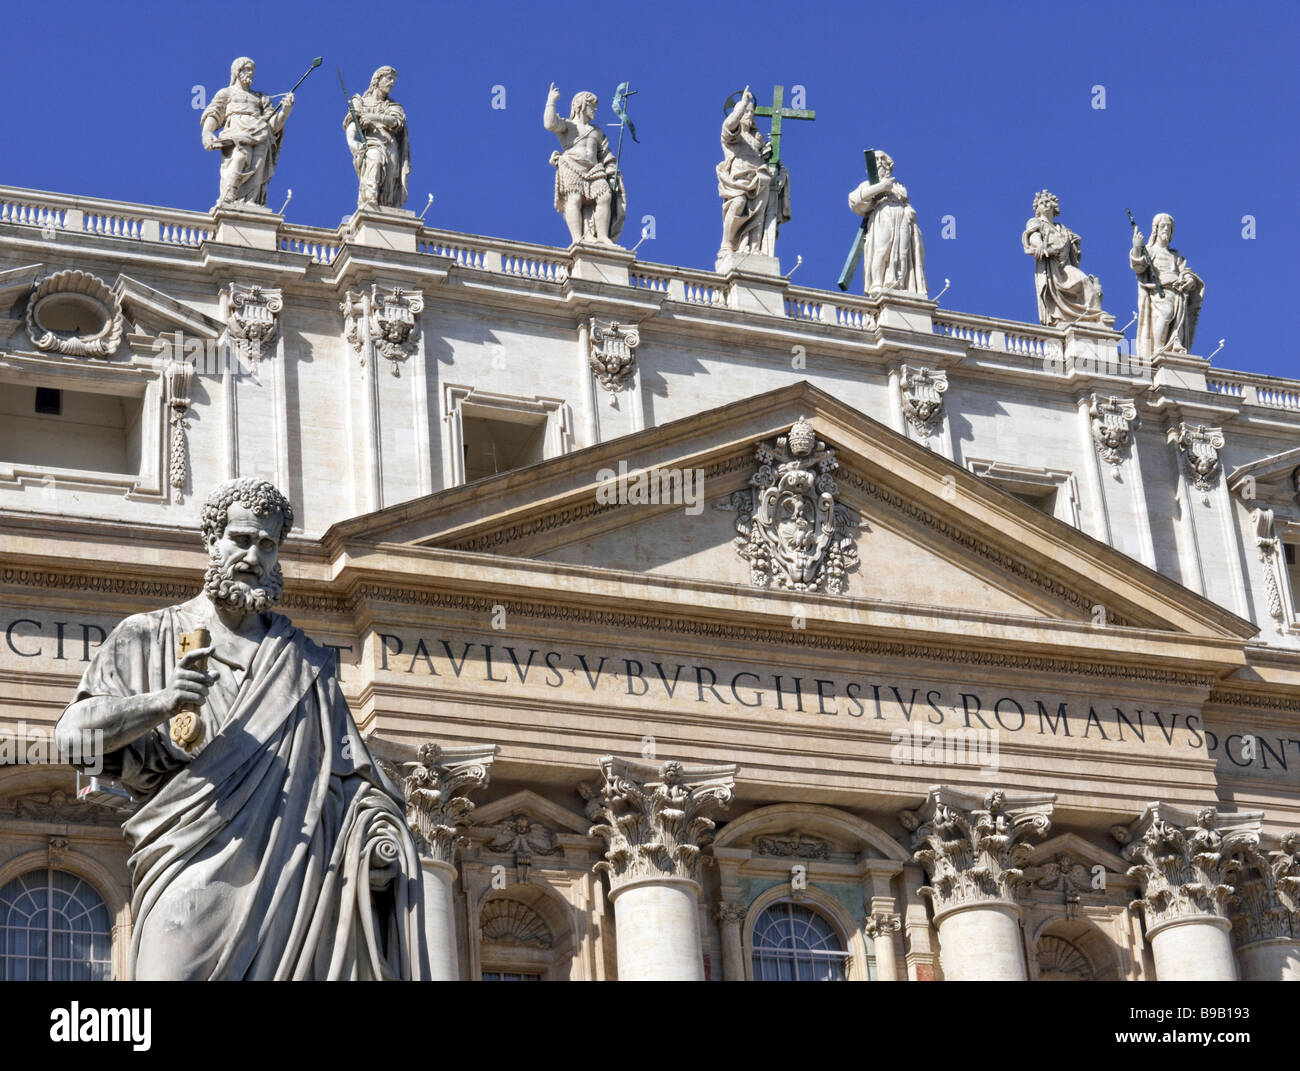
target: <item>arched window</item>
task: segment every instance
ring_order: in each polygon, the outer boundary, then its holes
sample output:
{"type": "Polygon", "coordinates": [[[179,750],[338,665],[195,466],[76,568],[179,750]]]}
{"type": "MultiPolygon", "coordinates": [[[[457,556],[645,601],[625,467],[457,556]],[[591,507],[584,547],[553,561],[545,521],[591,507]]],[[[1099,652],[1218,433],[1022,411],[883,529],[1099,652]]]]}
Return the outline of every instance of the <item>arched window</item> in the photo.
{"type": "Polygon", "coordinates": [[[846,981],[849,954],[841,937],[829,921],[810,907],[787,901],[773,904],[764,910],[755,923],[752,934],[753,959],[752,959],[754,981],[846,981]]]}
{"type": "Polygon", "coordinates": [[[25,873],[0,889],[0,978],[7,980],[109,980],[111,972],[111,926],[109,912],[100,896],[83,880],[71,874],[50,868],[25,873]]]}

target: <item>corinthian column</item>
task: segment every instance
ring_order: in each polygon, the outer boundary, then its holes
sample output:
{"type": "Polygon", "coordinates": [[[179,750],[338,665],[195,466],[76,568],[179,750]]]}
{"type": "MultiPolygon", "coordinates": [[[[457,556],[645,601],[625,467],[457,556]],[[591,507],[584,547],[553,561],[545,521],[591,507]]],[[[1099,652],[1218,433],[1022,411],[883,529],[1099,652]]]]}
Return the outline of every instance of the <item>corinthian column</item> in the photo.
{"type": "Polygon", "coordinates": [[[1262,812],[1221,815],[1212,807],[1194,813],[1154,801],[1133,824],[1111,828],[1113,836],[1123,845],[1123,857],[1133,863],[1127,874],[1140,882],[1147,937],[1152,946],[1157,980],[1237,980],[1238,974],[1229,933],[1228,906],[1234,895],[1232,885],[1241,867],[1241,853],[1258,844],[1262,812]]]}
{"type": "Polygon", "coordinates": [[[1300,833],[1290,832],[1281,836],[1278,850],[1267,850],[1257,844],[1246,844],[1235,854],[1240,863],[1235,895],[1229,901],[1228,907],[1243,981],[1300,981],[1300,833]]]}
{"type": "Polygon", "coordinates": [[[590,835],[603,837],[606,845],[605,859],[594,868],[608,876],[617,932],[618,978],[624,981],[667,980],[702,981],[704,977],[698,906],[701,889],[697,879],[700,850],[710,839],[715,823],[708,817],[731,801],[736,765],[688,766],[671,761],[658,766],[606,756],[599,762],[604,781],[599,789],[581,786],[593,824],[590,835]]]}
{"type": "Polygon", "coordinates": [[[944,976],[950,980],[1026,980],[1027,976],[1020,926],[1018,895],[1028,883],[1021,868],[1031,847],[1023,842],[1027,836],[1044,837],[1049,830],[1054,795],[1013,795],[992,789],[983,799],[938,786],[931,788],[924,804],[917,811],[900,813],[902,826],[911,831],[914,857],[925,869],[931,882],[919,891],[930,900],[938,930],[944,976]]]}
{"type": "Polygon", "coordinates": [[[473,745],[442,748],[432,742],[419,746],[416,762],[401,763],[399,775],[407,808],[406,817],[420,851],[425,905],[425,930],[432,980],[459,980],[459,961],[454,912],[455,852],[462,839],[458,829],[467,826],[474,804],[463,794],[488,785],[497,745],[473,745]]]}
{"type": "Polygon", "coordinates": [[[898,981],[898,969],[893,935],[901,931],[901,915],[887,912],[878,912],[866,917],[864,925],[864,932],[873,942],[879,981],[898,981]]]}

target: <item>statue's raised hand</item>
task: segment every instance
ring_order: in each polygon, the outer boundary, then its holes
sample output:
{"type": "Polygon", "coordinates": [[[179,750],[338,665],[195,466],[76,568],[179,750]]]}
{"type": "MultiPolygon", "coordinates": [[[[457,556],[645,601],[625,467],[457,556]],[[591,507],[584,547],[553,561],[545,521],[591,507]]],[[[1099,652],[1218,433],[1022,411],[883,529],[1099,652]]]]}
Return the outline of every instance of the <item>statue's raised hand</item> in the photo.
{"type": "Polygon", "coordinates": [[[560,96],[560,89],[553,83],[551,83],[548,94],[548,104],[553,105],[560,96]]]}
{"type": "Polygon", "coordinates": [[[1134,228],[1132,248],[1136,251],[1141,251],[1145,241],[1142,233],[1139,228],[1134,228]]]}

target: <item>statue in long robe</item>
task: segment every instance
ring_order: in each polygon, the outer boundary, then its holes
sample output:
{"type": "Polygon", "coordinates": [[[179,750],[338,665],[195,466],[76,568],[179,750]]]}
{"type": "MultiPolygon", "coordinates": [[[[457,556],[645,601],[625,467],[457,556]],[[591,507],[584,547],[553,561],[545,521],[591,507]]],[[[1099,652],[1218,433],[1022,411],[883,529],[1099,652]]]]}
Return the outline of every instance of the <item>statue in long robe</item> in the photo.
{"type": "Polygon", "coordinates": [[[277,547],[292,523],[292,508],[272,485],[249,477],[218,486],[203,509],[203,530],[210,557],[204,594],[177,606],[126,618],[111,632],[89,666],[55,734],[104,733],[104,769],[130,791],[139,805],[124,825],[133,887],[130,977],[155,980],[419,979],[427,976],[420,863],[401,794],[377,767],[357,729],[334,675],[334,656],[270,609],[282,586],[277,547]],[[198,631],[207,646],[178,655],[182,637],[198,631]]]}
{"type": "Polygon", "coordinates": [[[232,62],[230,84],[216,93],[201,115],[203,148],[222,153],[219,205],[241,203],[265,207],[267,203],[267,191],[279,157],[286,121],[294,103],[293,93],[286,95],[278,110],[268,95],[251,89],[255,68],[252,59],[241,57],[232,62]]]}
{"type": "Polygon", "coordinates": [[[1139,354],[1150,357],[1162,353],[1185,354],[1191,351],[1204,293],[1204,282],[1188,268],[1185,258],[1169,245],[1174,231],[1174,218],[1165,212],[1154,216],[1151,228],[1151,241],[1147,248],[1152,266],[1142,252],[1143,234],[1135,228],[1129,264],[1137,277],[1139,306],[1138,336],[1139,354]],[[1156,289],[1157,278],[1163,295],[1156,289]]]}
{"type": "Polygon", "coordinates": [[[404,108],[389,98],[398,72],[393,67],[385,66],[375,71],[367,91],[352,98],[352,110],[344,117],[343,126],[359,180],[358,207],[402,208],[407,200],[410,169],[410,148],[404,108]],[[358,137],[353,111],[360,122],[365,141],[358,137]]]}
{"type": "Polygon", "coordinates": [[[721,139],[724,158],[716,167],[719,195],[723,201],[723,232],[719,258],[732,254],[758,253],[775,256],[775,245],[780,225],[791,218],[788,171],[781,165],[774,170],[769,164],[770,146],[768,140],[758,128],[754,117],[755,99],[747,88],[722,126],[721,139]]]}
{"type": "Polygon", "coordinates": [[[1035,257],[1035,282],[1040,324],[1053,326],[1082,322],[1100,322],[1103,316],[1101,284],[1096,276],[1081,271],[1081,237],[1057,221],[1060,200],[1053,194],[1043,189],[1034,199],[1034,217],[1028,221],[1022,236],[1022,250],[1035,257]]]}
{"type": "Polygon", "coordinates": [[[615,246],[626,217],[626,185],[606,136],[593,122],[597,106],[595,94],[581,91],[572,98],[570,116],[565,120],[554,107],[561,91],[551,84],[543,118],[545,128],[557,136],[562,148],[551,154],[550,162],[556,169],[554,202],[556,210],[564,217],[574,244],[585,241],[615,246]]]}
{"type": "Polygon", "coordinates": [[[905,187],[893,178],[894,162],[885,152],[875,151],[878,183],[863,182],[848,195],[849,207],[857,214],[868,219],[868,228],[863,249],[864,289],[867,293],[879,289],[904,291],[928,296],[924,267],[924,246],[915,210],[911,205],[905,187]]]}

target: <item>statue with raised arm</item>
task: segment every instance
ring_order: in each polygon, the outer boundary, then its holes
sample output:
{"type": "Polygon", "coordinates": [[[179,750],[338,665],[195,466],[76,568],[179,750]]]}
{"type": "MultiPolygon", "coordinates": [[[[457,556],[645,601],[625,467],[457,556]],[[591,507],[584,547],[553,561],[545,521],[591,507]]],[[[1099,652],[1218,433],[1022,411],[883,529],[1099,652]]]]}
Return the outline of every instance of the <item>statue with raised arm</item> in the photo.
{"type": "Polygon", "coordinates": [[[1028,221],[1022,236],[1022,250],[1035,258],[1035,281],[1040,324],[1056,326],[1084,321],[1099,322],[1103,316],[1101,284],[1096,276],[1085,274],[1080,268],[1081,238],[1055,219],[1059,214],[1059,199],[1048,190],[1042,190],[1033,198],[1034,217],[1028,221]]]}
{"type": "Polygon", "coordinates": [[[1139,353],[1147,357],[1162,353],[1185,354],[1191,350],[1204,292],[1204,282],[1188,268],[1186,260],[1169,245],[1174,231],[1174,217],[1164,212],[1154,217],[1151,227],[1151,243],[1147,245],[1141,232],[1134,226],[1130,265],[1138,279],[1139,316],[1138,329],[1139,353]]]}
{"type": "Polygon", "coordinates": [[[719,258],[732,254],[760,253],[775,257],[775,245],[780,225],[791,218],[788,172],[784,166],[773,167],[768,163],[772,147],[755,122],[755,98],[747,87],[721,127],[721,140],[724,158],[716,167],[719,195],[723,201],[723,232],[719,258]]]}
{"type": "Polygon", "coordinates": [[[865,292],[879,289],[905,291],[928,296],[924,267],[924,246],[915,210],[910,203],[905,187],[893,178],[894,162],[886,153],[878,150],[874,153],[878,182],[864,181],[848,195],[849,208],[867,221],[863,255],[865,292]]]}
{"type": "Polygon", "coordinates": [[[624,181],[606,137],[593,123],[598,99],[590,92],[579,92],[572,99],[569,119],[562,118],[554,108],[561,91],[552,83],[544,113],[544,126],[559,138],[561,150],[552,153],[550,163],[556,168],[555,189],[555,208],[564,218],[569,229],[572,243],[587,241],[615,246],[626,216],[626,193],[624,181]]]}
{"type": "Polygon", "coordinates": [[[131,848],[132,901],[131,978],[157,980],[417,979],[427,977],[420,860],[405,818],[403,795],[380,771],[360,735],[335,677],[335,657],[271,609],[283,587],[278,551],[293,523],[293,508],[266,480],[242,478],[220,485],[207,497],[200,522],[209,560],[202,593],[185,603],[123,619],[99,648],[56,728],[56,740],[102,732],[104,772],[120,781],[138,803],[123,829],[131,848]]]}
{"type": "Polygon", "coordinates": [[[277,110],[269,95],[252,90],[255,66],[251,58],[241,57],[232,62],[230,84],[216,93],[202,114],[201,121],[203,147],[222,154],[219,203],[266,206],[268,188],[278,160],[286,121],[294,103],[293,93],[286,94],[277,110]]]}
{"type": "Polygon", "coordinates": [[[402,106],[389,98],[398,73],[392,66],[384,66],[376,70],[366,92],[352,97],[352,107],[344,117],[343,126],[359,180],[358,207],[402,208],[407,200],[408,181],[411,168],[406,118],[402,106]],[[358,121],[365,141],[357,131],[358,121]]]}

